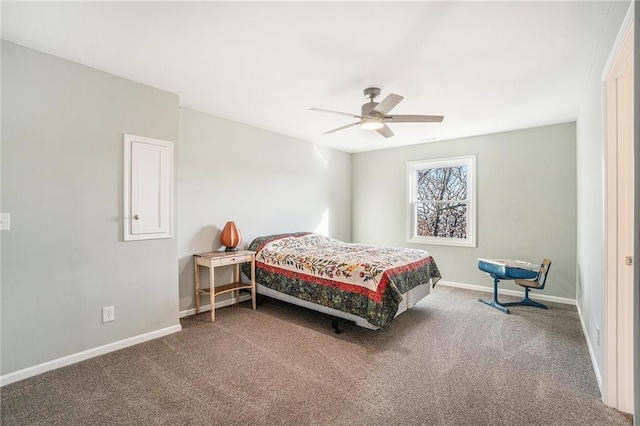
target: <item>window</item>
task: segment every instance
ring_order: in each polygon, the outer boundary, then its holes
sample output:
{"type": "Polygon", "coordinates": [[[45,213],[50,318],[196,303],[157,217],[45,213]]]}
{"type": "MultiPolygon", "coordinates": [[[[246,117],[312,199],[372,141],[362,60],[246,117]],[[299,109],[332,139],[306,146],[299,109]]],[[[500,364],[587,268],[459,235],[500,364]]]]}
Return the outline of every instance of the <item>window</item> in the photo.
{"type": "Polygon", "coordinates": [[[475,247],[475,156],[466,156],[450,158],[407,162],[409,203],[408,210],[408,242],[434,244],[475,247]]]}

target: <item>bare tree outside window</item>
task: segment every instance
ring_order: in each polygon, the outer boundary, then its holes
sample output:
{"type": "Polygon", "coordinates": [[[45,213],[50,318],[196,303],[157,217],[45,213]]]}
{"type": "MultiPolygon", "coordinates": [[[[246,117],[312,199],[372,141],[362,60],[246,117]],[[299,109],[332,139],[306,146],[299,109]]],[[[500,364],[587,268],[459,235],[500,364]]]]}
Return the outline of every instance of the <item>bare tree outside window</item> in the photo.
{"type": "Polygon", "coordinates": [[[467,238],[467,165],[462,166],[417,170],[417,234],[421,236],[429,236],[455,238],[467,238]]]}
{"type": "Polygon", "coordinates": [[[456,245],[475,246],[474,229],[475,204],[472,178],[474,177],[473,167],[475,163],[475,157],[456,157],[456,158],[420,161],[408,163],[410,191],[410,214],[411,226],[409,238],[410,242],[421,242],[456,245]]]}

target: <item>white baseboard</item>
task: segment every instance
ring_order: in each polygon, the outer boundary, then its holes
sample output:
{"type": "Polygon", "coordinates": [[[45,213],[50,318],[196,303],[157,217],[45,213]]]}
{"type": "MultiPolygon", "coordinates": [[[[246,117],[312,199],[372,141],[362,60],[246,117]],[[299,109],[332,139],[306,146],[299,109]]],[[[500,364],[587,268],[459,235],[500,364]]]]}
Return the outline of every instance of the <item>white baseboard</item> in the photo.
{"type": "MultiPolygon", "coordinates": [[[[223,307],[232,305],[236,303],[236,297],[231,297],[231,298],[217,302],[215,304],[215,308],[218,309],[223,307]]],[[[182,318],[187,316],[196,315],[196,308],[191,308],[186,310],[179,312],[179,317],[182,318]]],[[[241,294],[238,300],[241,302],[252,299],[250,294],[241,294]]],[[[211,304],[205,305],[200,305],[200,312],[205,312],[211,310],[211,304]]]]}
{"type": "MultiPolygon", "coordinates": [[[[440,280],[436,285],[436,286],[440,285],[460,288],[478,291],[493,293],[493,286],[491,287],[446,281],[440,280]]],[[[575,299],[565,298],[530,292],[529,295],[531,299],[552,302],[572,305],[577,306],[577,303],[575,299]]],[[[498,294],[520,297],[524,296],[524,291],[511,290],[498,288],[498,294]]]]}
{"type": "Polygon", "coordinates": [[[602,395],[604,395],[603,390],[601,373],[596,362],[595,352],[594,352],[592,343],[591,342],[580,308],[577,309],[583,333],[587,344],[588,350],[592,363],[592,364],[597,381],[599,389],[602,395]]]}
{"type": "Polygon", "coordinates": [[[6,385],[56,369],[111,352],[181,331],[181,324],[172,326],[139,335],[87,350],[56,359],[17,371],[0,376],[0,386],[6,385]]]}

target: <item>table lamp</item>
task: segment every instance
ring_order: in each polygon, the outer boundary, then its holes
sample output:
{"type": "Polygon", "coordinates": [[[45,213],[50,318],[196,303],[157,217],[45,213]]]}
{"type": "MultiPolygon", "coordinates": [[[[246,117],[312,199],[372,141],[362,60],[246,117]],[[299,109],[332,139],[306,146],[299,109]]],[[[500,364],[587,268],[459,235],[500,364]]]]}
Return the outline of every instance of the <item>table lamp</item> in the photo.
{"type": "Polygon", "coordinates": [[[228,221],[225,225],[221,232],[220,237],[220,243],[226,247],[225,252],[231,252],[238,251],[237,246],[242,242],[242,236],[234,221],[228,221]]]}

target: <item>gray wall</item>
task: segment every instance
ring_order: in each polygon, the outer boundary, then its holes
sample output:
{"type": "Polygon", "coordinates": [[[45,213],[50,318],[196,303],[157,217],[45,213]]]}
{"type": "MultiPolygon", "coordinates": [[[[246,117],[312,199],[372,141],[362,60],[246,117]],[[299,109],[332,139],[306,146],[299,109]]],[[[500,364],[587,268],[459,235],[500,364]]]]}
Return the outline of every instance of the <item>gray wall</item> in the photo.
{"type": "MultiPolygon", "coordinates": [[[[553,262],[544,294],[573,299],[575,297],[576,213],[575,123],[566,123],[550,126],[357,154],[353,155],[353,240],[357,242],[422,248],[433,254],[445,281],[491,287],[493,280],[477,269],[477,257],[522,259],[536,263],[548,256],[553,262]],[[458,156],[476,154],[477,196],[477,248],[411,244],[406,242],[407,181],[406,161],[458,156]]],[[[501,288],[516,289],[514,283],[501,283],[501,288]]]]}
{"type": "Polygon", "coordinates": [[[603,83],[601,75],[630,3],[626,2],[612,2],[608,19],[602,33],[602,38],[593,62],[581,105],[576,126],[577,174],[577,227],[578,231],[577,250],[577,299],[600,374],[603,367],[603,347],[597,345],[596,326],[604,333],[604,307],[603,303],[604,281],[604,170],[603,83]]]}
{"type": "MultiPolygon", "coordinates": [[[[316,231],[349,241],[351,237],[351,155],[264,130],[178,107],[178,96],[13,44],[2,42],[2,208],[11,213],[12,230],[0,233],[2,248],[1,295],[2,375],[120,340],[179,324],[178,311],[193,307],[193,253],[219,249],[219,231],[228,220],[236,220],[244,236],[243,246],[256,236],[289,231],[316,231]],[[124,132],[175,141],[177,236],[172,239],[131,242],[122,242],[123,136],[124,132]],[[101,324],[101,307],[115,305],[115,322],[101,324]]],[[[231,271],[223,270],[220,279],[226,279],[231,271]]]]}
{"type": "Polygon", "coordinates": [[[2,343],[0,372],[4,374],[116,341],[178,324],[177,238],[127,243],[122,242],[123,132],[178,142],[178,96],[10,43],[2,42],[2,209],[11,213],[11,231],[2,231],[1,323],[2,343]],[[115,322],[101,324],[101,307],[115,305],[115,322]]]}
{"type": "MultiPolygon", "coordinates": [[[[221,228],[230,220],[235,221],[243,235],[242,248],[255,237],[276,233],[300,231],[316,231],[347,241],[351,240],[351,154],[317,146],[283,135],[187,109],[180,108],[180,143],[178,151],[179,223],[180,311],[194,307],[194,277],[192,253],[221,249],[219,238],[221,228]]],[[[221,283],[230,278],[231,267],[221,271],[219,267],[215,278],[221,283]]],[[[202,267],[202,280],[208,280],[208,271],[202,267]]],[[[208,299],[203,297],[202,302],[208,304],[208,299]]],[[[217,301],[225,300],[223,295],[217,301]]]]}

